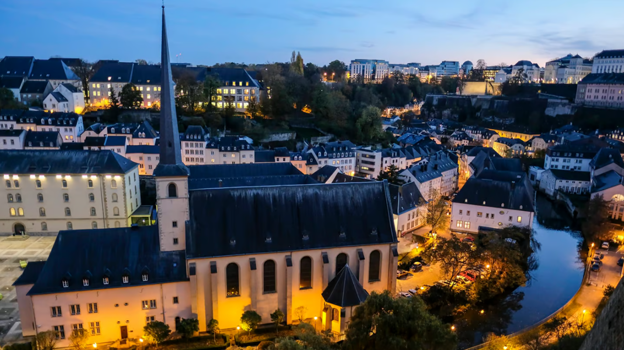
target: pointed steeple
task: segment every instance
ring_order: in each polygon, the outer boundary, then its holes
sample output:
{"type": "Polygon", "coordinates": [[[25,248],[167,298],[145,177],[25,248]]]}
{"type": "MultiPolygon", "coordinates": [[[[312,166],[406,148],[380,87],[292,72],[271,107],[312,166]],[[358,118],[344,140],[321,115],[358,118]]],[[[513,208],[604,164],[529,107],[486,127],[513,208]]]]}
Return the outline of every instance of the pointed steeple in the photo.
{"type": "Polygon", "coordinates": [[[161,55],[161,82],[160,105],[160,156],[159,163],[154,172],[154,176],[189,176],[189,169],[182,163],[181,156],[180,144],[175,105],[175,101],[170,61],[166,26],[164,4],[162,7],[162,32],[161,55]]]}

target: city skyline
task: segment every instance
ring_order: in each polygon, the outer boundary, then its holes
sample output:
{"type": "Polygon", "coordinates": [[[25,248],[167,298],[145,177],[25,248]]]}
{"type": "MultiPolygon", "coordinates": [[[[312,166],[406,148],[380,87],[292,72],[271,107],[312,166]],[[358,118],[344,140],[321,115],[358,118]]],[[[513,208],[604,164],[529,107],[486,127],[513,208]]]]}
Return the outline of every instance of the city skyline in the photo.
{"type": "MultiPolygon", "coordinates": [[[[261,5],[245,1],[235,4],[185,0],[166,3],[171,26],[170,41],[172,61],[211,65],[224,62],[264,63],[288,61],[291,51],[300,51],[305,61],[323,65],[335,59],[348,63],[353,59],[370,58],[387,60],[393,63],[418,62],[424,64],[438,64],[444,60],[475,62],[482,57],[490,66],[504,62],[510,65],[521,59],[530,60],[542,66],[549,60],[570,53],[590,57],[604,49],[624,48],[624,43],[617,35],[624,27],[616,15],[624,10],[624,3],[608,0],[579,12],[580,6],[549,4],[532,1],[502,5],[490,0],[463,2],[450,0],[442,10],[435,4],[408,4],[397,1],[385,2],[383,8],[371,2],[342,2],[336,5],[328,2],[290,4],[280,0],[261,5]]],[[[93,61],[100,59],[117,59],[123,61],[142,59],[155,63],[159,61],[159,29],[156,21],[160,13],[160,1],[138,0],[130,2],[112,1],[106,3],[66,1],[61,4],[36,0],[24,1],[10,1],[0,6],[0,10],[6,17],[3,21],[13,34],[2,37],[3,55],[45,58],[53,56],[78,57],[93,61]]]]}

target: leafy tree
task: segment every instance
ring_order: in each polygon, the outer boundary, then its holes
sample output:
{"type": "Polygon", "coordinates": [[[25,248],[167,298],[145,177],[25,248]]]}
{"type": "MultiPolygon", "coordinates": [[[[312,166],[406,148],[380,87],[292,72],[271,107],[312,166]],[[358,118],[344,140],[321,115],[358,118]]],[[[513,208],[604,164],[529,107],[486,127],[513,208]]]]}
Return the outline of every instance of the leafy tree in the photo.
{"type": "Polygon", "coordinates": [[[547,344],[550,337],[549,333],[544,331],[543,327],[537,327],[528,331],[520,333],[518,337],[518,342],[525,346],[529,350],[540,350],[543,346],[547,344]]]}
{"type": "Polygon", "coordinates": [[[297,52],[295,55],[295,51],[293,51],[290,63],[290,67],[291,71],[297,74],[302,75],[304,74],[304,63],[302,58],[300,52],[297,52]]]}
{"type": "Polygon", "coordinates": [[[345,75],[346,69],[345,70],[346,65],[344,62],[337,60],[333,60],[335,61],[330,62],[326,70],[327,74],[332,76],[334,81],[339,81],[343,80],[345,75]]]}
{"type": "Polygon", "coordinates": [[[170,335],[171,331],[169,325],[166,324],[160,321],[153,321],[144,326],[143,331],[144,335],[148,341],[156,342],[156,344],[160,344],[170,335]]]}
{"type": "Polygon", "coordinates": [[[424,302],[419,297],[405,298],[393,298],[387,290],[382,295],[373,291],[363,304],[356,308],[346,331],[346,339],[343,344],[345,349],[349,350],[362,349],[383,350],[388,349],[427,349],[450,350],[456,348],[457,338],[448,325],[443,324],[440,320],[427,312],[424,302]]]}
{"type": "Polygon", "coordinates": [[[569,333],[572,328],[572,321],[568,319],[564,316],[559,315],[554,317],[550,320],[544,324],[544,330],[554,335],[559,343],[562,339],[567,333],[569,333]]]}
{"type": "Polygon", "coordinates": [[[356,138],[359,142],[364,143],[369,143],[379,138],[382,134],[381,111],[379,108],[372,106],[368,106],[362,111],[360,116],[356,119],[355,124],[355,132],[356,138]]]}
{"type": "Polygon", "coordinates": [[[287,349],[288,350],[292,349],[301,350],[327,350],[332,349],[332,343],[329,337],[317,333],[312,325],[305,323],[301,323],[293,328],[297,339],[297,341],[291,338],[280,338],[276,339],[276,349],[281,350],[287,349]]]}
{"type": "MultiPolygon", "coordinates": [[[[457,237],[454,233],[451,233],[451,238],[446,240],[440,239],[435,249],[429,249],[423,253],[423,257],[431,261],[439,264],[442,271],[447,279],[452,281],[456,279],[459,274],[473,267],[478,265],[481,257],[481,252],[472,248],[472,243],[464,242],[457,237]]],[[[451,284],[448,288],[452,290],[455,284],[451,284]]]]}
{"type": "Polygon", "coordinates": [[[430,200],[426,203],[427,207],[426,223],[431,226],[432,231],[435,232],[444,228],[447,226],[450,219],[448,215],[447,215],[450,209],[449,203],[445,200],[442,197],[437,190],[430,190],[429,193],[430,200]]]}
{"type": "Polygon", "coordinates": [[[86,348],[90,336],[88,331],[85,329],[73,329],[68,339],[70,341],[72,348],[76,350],[80,350],[86,348]]]}
{"type": "Polygon", "coordinates": [[[284,318],[284,314],[279,308],[272,313],[270,314],[271,320],[275,323],[276,327],[276,335],[279,331],[279,324],[281,324],[283,322],[284,318]]]}
{"type": "Polygon", "coordinates": [[[121,105],[125,108],[139,108],[143,102],[143,98],[141,93],[137,87],[134,84],[130,83],[125,85],[124,86],[119,95],[121,105]]]}
{"type": "Polygon", "coordinates": [[[40,332],[36,335],[35,340],[36,346],[38,350],[51,350],[55,349],[56,344],[57,340],[57,332],[51,330],[49,331],[40,332]]]}
{"type": "Polygon", "coordinates": [[[249,99],[246,111],[246,115],[253,119],[260,114],[260,106],[255,97],[253,96],[249,99]]]}
{"type": "Polygon", "coordinates": [[[139,65],[146,65],[149,63],[144,59],[137,59],[135,62],[139,65]]]}
{"type": "Polygon", "coordinates": [[[13,93],[10,89],[6,88],[0,88],[0,109],[9,109],[14,108],[17,104],[13,93]]]}
{"type": "Polygon", "coordinates": [[[93,64],[83,59],[79,59],[76,64],[71,67],[71,69],[76,75],[80,80],[82,85],[84,97],[85,106],[90,106],[89,91],[89,82],[92,77],[95,73],[96,69],[93,64]]]}
{"type": "Polygon", "coordinates": [[[187,319],[181,319],[177,327],[177,332],[181,334],[183,339],[188,339],[193,336],[194,333],[199,331],[199,323],[197,319],[194,319],[191,318],[187,319]]]}
{"type": "Polygon", "coordinates": [[[590,242],[597,242],[603,240],[607,240],[612,237],[610,236],[609,213],[609,203],[605,201],[602,195],[592,196],[587,205],[587,213],[586,218],[583,222],[581,228],[586,239],[590,242]]]}
{"type": "Polygon", "coordinates": [[[177,80],[175,88],[177,95],[176,102],[177,108],[183,109],[188,113],[194,113],[197,108],[199,103],[205,100],[204,95],[205,85],[200,83],[192,74],[185,71],[177,80]]]}
{"type": "Polygon", "coordinates": [[[480,349],[489,350],[499,350],[503,349],[510,350],[521,350],[522,348],[515,339],[509,338],[504,335],[498,336],[493,334],[489,334],[485,339],[486,345],[480,349]]]}
{"type": "Polygon", "coordinates": [[[473,68],[477,69],[481,69],[482,70],[487,68],[487,64],[484,59],[478,59],[475,67],[473,68]]]}
{"type": "Polygon", "coordinates": [[[262,320],[261,316],[255,311],[251,310],[246,310],[241,317],[241,326],[244,330],[248,332],[248,336],[249,336],[251,331],[257,328],[258,324],[260,324],[262,320]]]}
{"type": "Polygon", "coordinates": [[[207,111],[211,111],[214,107],[212,104],[213,101],[216,100],[217,90],[221,85],[220,81],[216,77],[212,75],[208,75],[205,80],[203,84],[203,95],[205,98],[206,103],[205,105],[207,111]]]}
{"type": "Polygon", "coordinates": [[[216,344],[216,334],[220,331],[219,324],[218,320],[214,319],[212,319],[208,322],[207,327],[208,331],[213,334],[213,340],[216,344]]]}
{"type": "Polygon", "coordinates": [[[380,173],[377,179],[379,181],[387,180],[389,183],[397,185],[402,185],[403,181],[399,178],[399,170],[395,165],[391,165],[384,171],[380,172],[380,173]]]}

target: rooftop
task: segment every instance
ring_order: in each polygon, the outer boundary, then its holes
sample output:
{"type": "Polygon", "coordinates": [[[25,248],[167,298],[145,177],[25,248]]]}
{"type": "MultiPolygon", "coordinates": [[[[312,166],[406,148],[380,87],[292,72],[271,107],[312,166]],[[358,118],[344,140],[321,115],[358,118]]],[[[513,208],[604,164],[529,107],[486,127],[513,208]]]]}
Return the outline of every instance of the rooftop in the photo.
{"type": "Polygon", "coordinates": [[[55,150],[0,150],[0,173],[7,174],[103,174],[107,173],[116,174],[124,174],[138,165],[130,161],[114,152],[106,150],[102,151],[55,150]]]}
{"type": "Polygon", "coordinates": [[[483,170],[479,177],[473,177],[468,180],[452,201],[454,203],[463,203],[475,205],[529,211],[533,211],[533,195],[534,191],[525,173],[490,170],[483,170]]]}

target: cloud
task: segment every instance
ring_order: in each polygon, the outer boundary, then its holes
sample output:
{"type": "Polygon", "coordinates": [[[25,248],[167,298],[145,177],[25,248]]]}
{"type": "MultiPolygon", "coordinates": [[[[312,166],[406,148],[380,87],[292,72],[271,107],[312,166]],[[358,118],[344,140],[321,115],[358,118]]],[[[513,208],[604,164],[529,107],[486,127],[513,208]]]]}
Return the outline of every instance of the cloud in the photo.
{"type": "Polygon", "coordinates": [[[536,44],[541,51],[550,53],[555,52],[570,52],[575,53],[580,51],[583,52],[597,52],[601,50],[602,46],[592,40],[578,36],[571,36],[553,32],[546,32],[548,33],[543,33],[533,36],[528,39],[531,43],[536,44]]]}
{"type": "Polygon", "coordinates": [[[375,44],[371,42],[365,41],[364,41],[360,43],[360,46],[367,48],[371,48],[375,46],[375,44]]]}

